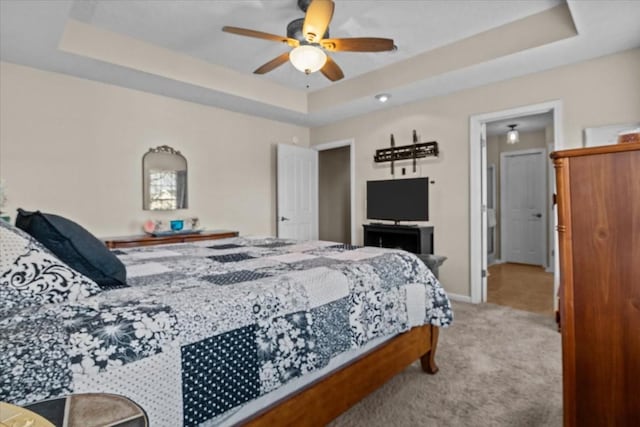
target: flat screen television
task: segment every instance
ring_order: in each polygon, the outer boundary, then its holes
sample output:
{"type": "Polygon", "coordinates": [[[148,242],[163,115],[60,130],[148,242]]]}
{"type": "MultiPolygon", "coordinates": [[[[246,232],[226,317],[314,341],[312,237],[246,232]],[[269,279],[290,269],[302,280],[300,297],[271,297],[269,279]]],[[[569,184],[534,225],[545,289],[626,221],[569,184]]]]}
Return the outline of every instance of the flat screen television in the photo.
{"type": "Polygon", "coordinates": [[[411,178],[405,179],[370,181],[367,182],[367,219],[373,219],[398,221],[429,221],[428,187],[429,183],[428,178],[411,178]]]}

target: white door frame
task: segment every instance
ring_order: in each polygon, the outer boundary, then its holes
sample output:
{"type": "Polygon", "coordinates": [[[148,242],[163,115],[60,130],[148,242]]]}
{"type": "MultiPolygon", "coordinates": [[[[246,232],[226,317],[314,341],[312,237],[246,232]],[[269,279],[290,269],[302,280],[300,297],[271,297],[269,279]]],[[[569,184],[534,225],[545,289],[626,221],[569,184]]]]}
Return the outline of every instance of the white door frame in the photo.
{"type": "MultiPolygon", "coordinates": [[[[482,230],[482,185],[486,171],[486,165],[483,165],[481,160],[482,152],[486,152],[486,146],[483,151],[480,137],[482,125],[492,121],[548,112],[553,111],[554,127],[554,150],[560,150],[564,148],[563,119],[563,107],[561,99],[547,102],[519,107],[500,111],[470,116],[469,130],[470,190],[470,283],[471,302],[476,303],[484,302],[486,293],[486,277],[483,277],[482,266],[486,261],[486,250],[483,250],[483,237],[487,230],[482,230]]],[[[555,256],[554,287],[554,294],[558,292],[559,281],[558,256],[555,256]]],[[[554,239],[554,253],[558,254],[557,239],[554,239]]],[[[554,230],[557,225],[557,211],[554,215],[554,230]]]]}
{"type": "MultiPolygon", "coordinates": [[[[506,169],[505,165],[507,157],[512,156],[535,154],[541,154],[543,161],[546,157],[546,149],[539,148],[533,149],[500,152],[501,169],[500,178],[501,182],[500,201],[501,210],[500,215],[501,239],[501,251],[508,247],[506,243],[509,237],[508,232],[507,221],[506,203],[506,169]]],[[[547,176],[547,169],[541,172],[545,183],[541,187],[541,191],[544,191],[544,205],[541,210],[542,217],[541,219],[544,229],[544,233],[542,233],[542,240],[541,257],[544,263],[540,265],[547,268],[547,202],[548,188],[546,180],[547,176]]],[[[506,260],[503,252],[501,252],[501,259],[506,260]]]]}
{"type": "Polygon", "coordinates": [[[487,198],[488,194],[487,185],[487,175],[486,171],[487,161],[487,140],[486,123],[482,123],[480,127],[480,142],[481,146],[480,159],[480,164],[483,171],[480,177],[481,179],[481,204],[483,208],[480,213],[480,227],[484,230],[481,234],[481,242],[480,249],[484,255],[481,257],[482,285],[483,283],[481,299],[483,301],[487,301],[487,288],[486,284],[488,272],[488,257],[487,253],[488,245],[488,234],[486,230],[488,229],[488,219],[487,198]]]}
{"type": "Polygon", "coordinates": [[[350,224],[351,244],[355,246],[356,242],[355,205],[355,142],[353,138],[349,139],[341,140],[318,144],[311,147],[319,152],[347,146],[350,147],[349,153],[350,155],[350,224]]]}

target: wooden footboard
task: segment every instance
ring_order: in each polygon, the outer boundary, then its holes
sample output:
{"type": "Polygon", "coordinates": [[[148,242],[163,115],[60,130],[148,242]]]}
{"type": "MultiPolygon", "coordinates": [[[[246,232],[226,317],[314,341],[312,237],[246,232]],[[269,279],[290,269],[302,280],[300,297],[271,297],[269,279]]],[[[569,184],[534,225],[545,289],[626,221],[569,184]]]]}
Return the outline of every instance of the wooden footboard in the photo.
{"type": "Polygon", "coordinates": [[[325,425],[375,390],[419,358],[424,371],[433,375],[439,370],[434,362],[439,330],[436,326],[426,325],[412,329],[394,338],[383,345],[360,357],[332,374],[309,385],[294,395],[281,401],[257,414],[245,424],[249,426],[321,426],[325,425]]]}

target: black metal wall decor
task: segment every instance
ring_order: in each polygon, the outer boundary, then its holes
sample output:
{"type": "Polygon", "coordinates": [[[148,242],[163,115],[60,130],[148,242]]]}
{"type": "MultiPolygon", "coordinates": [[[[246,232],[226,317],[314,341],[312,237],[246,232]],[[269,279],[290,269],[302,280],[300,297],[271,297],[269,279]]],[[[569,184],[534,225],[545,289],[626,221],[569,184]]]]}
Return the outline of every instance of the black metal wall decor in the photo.
{"type": "Polygon", "coordinates": [[[396,147],[395,142],[394,135],[390,134],[390,148],[379,149],[375,151],[374,160],[376,163],[391,162],[391,174],[394,175],[394,161],[413,159],[413,172],[416,172],[416,160],[419,158],[423,158],[431,156],[437,157],[439,153],[438,146],[438,142],[434,141],[419,143],[416,130],[413,130],[413,144],[409,145],[396,147]]]}

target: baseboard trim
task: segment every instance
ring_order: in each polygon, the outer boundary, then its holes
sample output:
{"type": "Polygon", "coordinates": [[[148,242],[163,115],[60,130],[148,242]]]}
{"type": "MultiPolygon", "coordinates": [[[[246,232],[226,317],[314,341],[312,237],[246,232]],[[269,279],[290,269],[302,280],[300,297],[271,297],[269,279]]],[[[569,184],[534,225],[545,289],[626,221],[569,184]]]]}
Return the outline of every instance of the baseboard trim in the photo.
{"type": "Polygon", "coordinates": [[[462,295],[453,293],[447,293],[449,299],[460,302],[471,303],[472,303],[471,297],[466,295],[462,295]]]}

